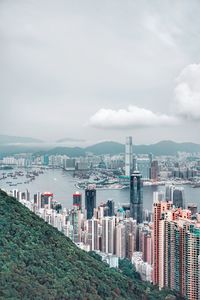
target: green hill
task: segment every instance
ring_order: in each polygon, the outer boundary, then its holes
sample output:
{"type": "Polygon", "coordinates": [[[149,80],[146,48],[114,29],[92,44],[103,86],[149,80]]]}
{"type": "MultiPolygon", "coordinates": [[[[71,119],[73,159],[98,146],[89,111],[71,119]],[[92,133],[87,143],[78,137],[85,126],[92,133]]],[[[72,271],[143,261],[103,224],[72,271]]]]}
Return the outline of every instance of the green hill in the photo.
{"type": "MultiPolygon", "coordinates": [[[[109,154],[113,155],[123,153],[125,152],[125,145],[120,143],[111,141],[99,143],[94,145],[83,148],[81,147],[70,147],[60,146],[54,147],[54,145],[49,146],[49,145],[44,143],[36,144],[32,143],[16,144],[1,144],[1,138],[0,141],[0,158],[1,158],[7,155],[11,155],[19,153],[33,153],[36,155],[42,155],[46,154],[51,155],[66,155],[70,157],[76,157],[85,156],[87,152],[91,152],[96,155],[109,154]]],[[[133,145],[133,152],[136,154],[147,154],[151,153],[155,155],[176,155],[178,151],[183,152],[190,152],[188,153],[200,152],[200,144],[190,143],[178,143],[171,141],[162,141],[157,143],[148,145],[133,145]]]]}
{"type": "Polygon", "coordinates": [[[88,300],[105,299],[180,299],[179,297],[171,298],[165,298],[170,293],[166,291],[161,292],[156,288],[139,280],[129,262],[122,263],[121,271],[111,269],[103,263],[92,256],[76,247],[72,242],[56,229],[46,223],[16,200],[0,190],[0,295],[0,299],[65,299],[88,300]]]}
{"type": "Polygon", "coordinates": [[[122,144],[115,142],[109,141],[105,141],[107,142],[102,142],[88,147],[84,149],[88,152],[91,152],[97,155],[105,154],[109,154],[113,155],[115,154],[124,153],[125,149],[125,146],[122,144]]]}
{"type": "MultiPolygon", "coordinates": [[[[133,152],[136,154],[147,154],[152,153],[155,155],[176,155],[178,151],[183,152],[199,152],[200,150],[200,146],[199,144],[191,143],[178,143],[171,141],[161,141],[159,142],[154,144],[146,145],[133,145],[133,152]]],[[[84,149],[87,151],[98,155],[105,154],[110,154],[114,155],[115,154],[124,153],[125,149],[125,145],[115,142],[104,142],[94,145],[90,146],[84,149]]]]}
{"type": "Polygon", "coordinates": [[[85,152],[83,148],[77,147],[56,147],[47,151],[40,151],[34,154],[38,155],[42,155],[46,154],[51,155],[66,155],[70,157],[74,157],[85,156],[85,152]]]}
{"type": "MultiPolygon", "coordinates": [[[[51,149],[48,151],[41,151],[36,154],[43,154],[47,153],[48,155],[54,154],[67,155],[71,157],[85,156],[86,152],[91,152],[96,155],[109,154],[113,155],[123,153],[125,152],[125,145],[116,142],[108,141],[106,142],[102,142],[85,148],[75,147],[58,147],[51,149]]],[[[178,143],[171,141],[162,141],[157,143],[148,145],[133,145],[133,152],[136,154],[147,154],[151,153],[155,155],[175,155],[179,152],[190,152],[188,153],[200,152],[200,145],[193,143],[178,143]]]]}

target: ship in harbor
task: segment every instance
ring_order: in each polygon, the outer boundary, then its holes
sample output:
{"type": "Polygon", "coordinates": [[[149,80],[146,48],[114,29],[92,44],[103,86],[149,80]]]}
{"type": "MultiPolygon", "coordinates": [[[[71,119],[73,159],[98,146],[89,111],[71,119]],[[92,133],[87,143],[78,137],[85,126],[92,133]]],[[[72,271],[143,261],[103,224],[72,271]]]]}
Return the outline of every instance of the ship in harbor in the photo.
{"type": "Polygon", "coordinates": [[[198,182],[193,185],[191,186],[194,188],[200,188],[200,182],[198,182]]]}

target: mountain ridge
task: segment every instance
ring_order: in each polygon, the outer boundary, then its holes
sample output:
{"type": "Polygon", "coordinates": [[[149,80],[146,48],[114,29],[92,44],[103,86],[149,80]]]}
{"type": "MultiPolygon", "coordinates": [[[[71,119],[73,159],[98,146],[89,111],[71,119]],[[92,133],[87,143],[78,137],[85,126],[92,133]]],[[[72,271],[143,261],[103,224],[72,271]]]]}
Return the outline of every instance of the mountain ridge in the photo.
{"type": "MultiPolygon", "coordinates": [[[[36,155],[42,155],[46,154],[51,155],[59,154],[62,155],[66,155],[70,157],[74,157],[85,156],[88,151],[96,155],[101,155],[105,154],[116,155],[125,152],[125,145],[118,142],[110,141],[106,141],[85,147],[69,147],[54,145],[51,146],[44,143],[39,144],[33,146],[31,143],[28,145],[0,145],[0,156],[11,155],[22,152],[27,153],[33,153],[36,155]]],[[[189,142],[178,143],[170,140],[165,140],[157,143],[145,145],[133,145],[133,151],[136,155],[141,154],[147,154],[151,153],[155,155],[175,155],[179,152],[189,152],[191,153],[200,152],[200,144],[193,143],[189,142]]]]}
{"type": "MultiPolygon", "coordinates": [[[[147,154],[151,153],[155,155],[175,155],[179,152],[189,152],[193,153],[196,152],[200,152],[200,144],[190,143],[191,142],[178,143],[171,141],[167,140],[165,141],[161,141],[157,143],[153,144],[145,145],[133,145],[133,153],[138,154],[147,154]]],[[[46,153],[50,155],[57,154],[65,154],[69,156],[76,156],[72,153],[80,154],[80,156],[84,156],[88,151],[96,155],[100,155],[107,154],[116,155],[125,152],[125,145],[117,142],[109,141],[104,141],[106,142],[101,142],[84,148],[80,147],[58,147],[50,149],[46,153]]],[[[45,152],[40,152],[43,153],[45,152]]]]}

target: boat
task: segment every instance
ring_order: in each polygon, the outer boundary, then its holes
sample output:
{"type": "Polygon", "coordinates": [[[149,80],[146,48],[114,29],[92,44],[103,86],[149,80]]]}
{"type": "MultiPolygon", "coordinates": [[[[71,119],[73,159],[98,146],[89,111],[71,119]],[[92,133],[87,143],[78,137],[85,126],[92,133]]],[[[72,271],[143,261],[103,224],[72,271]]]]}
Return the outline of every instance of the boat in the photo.
{"type": "Polygon", "coordinates": [[[193,186],[192,184],[192,188],[200,188],[200,182],[199,182],[197,184],[196,182],[193,186]]]}

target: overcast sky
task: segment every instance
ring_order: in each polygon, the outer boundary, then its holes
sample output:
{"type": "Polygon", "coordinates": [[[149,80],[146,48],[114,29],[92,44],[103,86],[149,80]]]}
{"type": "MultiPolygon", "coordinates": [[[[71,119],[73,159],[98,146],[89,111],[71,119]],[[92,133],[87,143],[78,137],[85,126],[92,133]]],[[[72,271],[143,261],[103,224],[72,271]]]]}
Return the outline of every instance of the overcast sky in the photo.
{"type": "Polygon", "coordinates": [[[150,143],[165,139],[200,142],[200,0],[147,1],[141,0],[88,0],[0,0],[0,134],[4,134],[36,137],[51,141],[65,137],[85,140],[90,143],[103,140],[124,141],[126,135],[132,135],[135,143],[150,143]]]}

